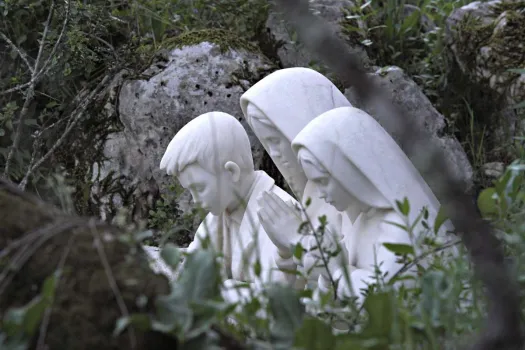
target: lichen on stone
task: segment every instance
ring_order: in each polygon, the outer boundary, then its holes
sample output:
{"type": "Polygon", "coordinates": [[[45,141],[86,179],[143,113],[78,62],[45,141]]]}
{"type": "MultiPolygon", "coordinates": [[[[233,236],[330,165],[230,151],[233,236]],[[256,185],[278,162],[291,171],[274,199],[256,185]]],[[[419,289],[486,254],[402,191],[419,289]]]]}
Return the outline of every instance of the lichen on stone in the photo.
{"type": "Polygon", "coordinates": [[[511,68],[519,68],[525,65],[525,46],[523,42],[525,35],[525,10],[525,1],[518,2],[501,2],[490,6],[490,13],[487,15],[494,19],[487,24],[486,19],[467,14],[458,24],[456,34],[456,46],[458,58],[463,62],[464,68],[468,73],[479,81],[488,80],[490,87],[501,93],[516,76],[507,71],[511,68]]]}
{"type": "Polygon", "coordinates": [[[203,30],[188,31],[177,36],[167,39],[162,43],[162,47],[166,49],[175,49],[198,44],[204,42],[208,42],[217,45],[222,53],[223,53],[231,49],[243,49],[250,52],[259,53],[260,49],[255,45],[233,33],[227,30],[221,29],[201,29],[203,30]]]}

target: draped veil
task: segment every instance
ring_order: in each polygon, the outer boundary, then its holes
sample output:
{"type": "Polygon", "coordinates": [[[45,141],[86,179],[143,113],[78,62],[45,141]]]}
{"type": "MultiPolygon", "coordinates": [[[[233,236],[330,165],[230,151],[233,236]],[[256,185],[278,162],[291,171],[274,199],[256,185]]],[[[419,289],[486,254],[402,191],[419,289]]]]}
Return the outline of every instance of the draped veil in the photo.
{"type": "MultiPolygon", "coordinates": [[[[428,208],[428,225],[433,225],[440,206],[439,202],[416,168],[397,144],[375,119],[362,110],[352,107],[340,107],[327,112],[311,121],[295,138],[291,144],[296,155],[302,147],[311,152],[333,177],[341,183],[350,194],[362,201],[367,194],[357,186],[349,187],[345,177],[352,173],[356,167],[369,179],[374,186],[389,202],[394,210],[400,213],[395,201],[402,201],[404,197],[408,198],[410,206],[410,212],[408,216],[411,223],[417,218],[424,205],[428,208]]],[[[448,220],[440,229],[440,234],[453,228],[448,220]]]]}
{"type": "MultiPolygon", "coordinates": [[[[308,123],[319,115],[334,108],[352,105],[331,81],[321,74],[309,68],[296,67],[278,70],[270,74],[258,82],[242,95],[240,99],[241,108],[248,123],[252,127],[251,117],[247,113],[248,105],[252,104],[260,110],[266,117],[288,140],[289,144],[308,123]]],[[[287,178],[280,164],[275,164],[280,172],[285,175],[285,179],[299,200],[303,200],[304,188],[295,188],[289,176],[287,178]]],[[[300,167],[292,171],[298,173],[304,173],[300,167]]],[[[318,194],[306,193],[314,198],[318,194]]]]}

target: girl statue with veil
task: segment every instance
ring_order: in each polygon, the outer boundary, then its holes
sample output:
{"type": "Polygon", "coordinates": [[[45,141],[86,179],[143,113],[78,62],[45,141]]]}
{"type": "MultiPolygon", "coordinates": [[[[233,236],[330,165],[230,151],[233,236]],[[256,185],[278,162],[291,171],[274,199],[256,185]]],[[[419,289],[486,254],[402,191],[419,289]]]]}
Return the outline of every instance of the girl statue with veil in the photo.
{"type": "MultiPolygon", "coordinates": [[[[336,281],[338,298],[356,296],[359,303],[363,301],[362,289],[367,289],[368,284],[376,282],[374,266],[378,266],[387,280],[397,273],[402,266],[395,254],[386,248],[382,243],[392,243],[413,245],[419,236],[428,231],[420,219],[413,231],[413,236],[399,226],[415,223],[422,210],[427,210],[427,223],[433,224],[438,212],[440,204],[420,174],[397,144],[375,119],[363,111],[353,107],[340,107],[326,112],[311,121],[293,140],[292,147],[307,178],[318,188],[320,197],[340,211],[343,211],[352,224],[350,228],[343,228],[344,235],[341,241],[346,262],[345,266],[341,265],[334,273],[333,277],[336,281]],[[403,202],[404,198],[408,199],[410,207],[408,218],[404,216],[395,201],[403,202]]],[[[327,279],[319,278],[319,289],[326,291],[331,287],[327,279]]],[[[453,228],[448,221],[442,225],[438,236],[453,228]]]]}
{"type": "MultiPolygon", "coordinates": [[[[319,225],[319,217],[326,215],[329,231],[336,235],[340,230],[343,220],[348,221],[341,213],[318,198],[316,185],[307,179],[299,164],[291,148],[291,141],[309,122],[319,115],[337,107],[351,106],[351,104],[332,82],[320,73],[308,68],[295,67],[276,71],[262,79],[241,96],[240,103],[244,116],[255,134],[259,139],[297,198],[306,208],[307,217],[316,229],[319,225]]],[[[277,261],[281,261],[288,270],[292,259],[292,246],[300,240],[305,248],[312,249],[319,243],[311,236],[300,235],[297,230],[306,217],[301,217],[292,204],[283,202],[271,193],[263,193],[260,202],[259,218],[263,227],[279,250],[277,261]]],[[[317,253],[313,252],[305,255],[302,261],[297,262],[302,267],[303,273],[308,275],[313,288],[317,284],[318,274],[325,274],[326,268],[319,266],[317,253]]],[[[332,241],[324,234],[323,244],[327,245],[332,241]]],[[[351,225],[347,221],[345,226],[351,225]]]]}

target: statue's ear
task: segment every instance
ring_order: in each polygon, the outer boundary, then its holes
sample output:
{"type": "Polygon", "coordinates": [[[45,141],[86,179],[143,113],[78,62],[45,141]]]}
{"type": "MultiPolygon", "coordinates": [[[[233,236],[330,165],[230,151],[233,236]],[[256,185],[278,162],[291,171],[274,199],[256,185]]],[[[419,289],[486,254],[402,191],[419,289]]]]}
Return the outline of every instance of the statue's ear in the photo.
{"type": "Polygon", "coordinates": [[[228,161],[225,165],[224,167],[226,171],[230,174],[233,182],[238,182],[240,178],[241,172],[241,171],[240,167],[236,163],[232,161],[228,161]]]}

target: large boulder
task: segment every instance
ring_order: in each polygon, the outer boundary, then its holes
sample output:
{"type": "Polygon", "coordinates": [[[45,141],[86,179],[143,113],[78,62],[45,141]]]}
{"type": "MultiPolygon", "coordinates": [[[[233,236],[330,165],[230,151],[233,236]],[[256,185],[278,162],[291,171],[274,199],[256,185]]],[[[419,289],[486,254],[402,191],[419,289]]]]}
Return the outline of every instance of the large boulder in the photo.
{"type": "Polygon", "coordinates": [[[509,70],[525,67],[525,43],[523,39],[525,35],[525,0],[498,0],[485,2],[476,1],[455,10],[448,18],[446,36],[452,58],[468,81],[470,85],[474,85],[492,94],[490,99],[492,107],[490,113],[489,131],[494,139],[494,144],[499,145],[501,149],[506,149],[513,136],[525,131],[525,127],[521,122],[520,111],[512,108],[525,99],[525,75],[509,70]]]}
{"type": "MultiPolygon", "coordinates": [[[[159,169],[160,160],[168,144],[176,133],[189,121],[201,114],[212,111],[222,111],[237,117],[245,127],[251,142],[255,165],[259,169],[263,163],[264,149],[249,127],[245,123],[239,104],[240,96],[252,85],[276,68],[257,48],[234,37],[228,37],[229,33],[222,31],[201,31],[187,33],[176,38],[169,43],[171,48],[160,53],[156,57],[153,64],[138,77],[124,82],[120,91],[118,105],[119,116],[123,126],[123,131],[112,135],[106,143],[104,154],[107,160],[95,169],[99,180],[93,190],[99,191],[109,174],[130,199],[124,200],[119,192],[110,198],[101,192],[98,199],[106,204],[101,208],[101,214],[106,220],[115,215],[115,209],[126,204],[133,203],[134,219],[145,219],[158,196],[169,191],[169,187],[176,181],[159,169]]],[[[187,193],[182,195],[178,204],[183,210],[191,209],[189,202],[191,196],[187,193]]]]}
{"type": "Polygon", "coordinates": [[[373,99],[366,103],[358,99],[354,88],[347,89],[344,94],[354,106],[364,110],[372,116],[391,134],[394,139],[399,140],[400,130],[396,129],[397,125],[392,125],[388,103],[401,106],[408,121],[429,132],[430,136],[430,141],[442,148],[446,152],[448,162],[456,178],[463,182],[466,191],[471,190],[473,183],[473,169],[463,148],[455,137],[445,133],[446,123],[444,116],[436,110],[417,84],[398,67],[392,66],[382,68],[375,72],[369,74],[376,84],[386,91],[389,99],[385,102],[377,99],[373,99]]]}

